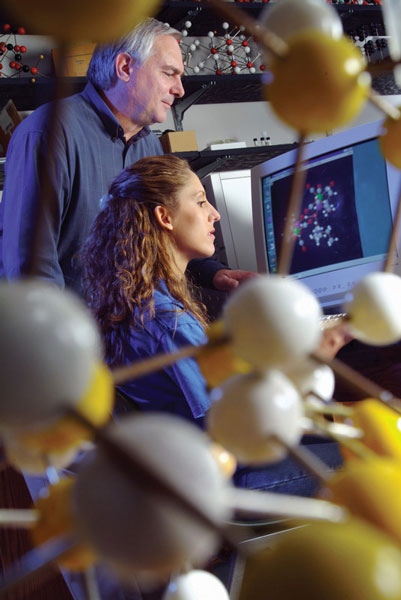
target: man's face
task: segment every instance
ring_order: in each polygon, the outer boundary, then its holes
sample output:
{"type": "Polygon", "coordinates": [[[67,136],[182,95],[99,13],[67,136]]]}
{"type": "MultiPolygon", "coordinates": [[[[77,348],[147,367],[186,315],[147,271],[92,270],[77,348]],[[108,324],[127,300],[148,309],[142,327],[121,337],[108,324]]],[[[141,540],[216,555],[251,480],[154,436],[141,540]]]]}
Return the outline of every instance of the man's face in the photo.
{"type": "Polygon", "coordinates": [[[181,52],[178,42],[173,36],[166,35],[157,39],[154,46],[152,55],[141,65],[134,63],[132,69],[130,80],[127,84],[130,88],[130,117],[132,121],[142,126],[165,122],[168,111],[176,98],[185,95],[181,80],[184,69],[181,52]]]}

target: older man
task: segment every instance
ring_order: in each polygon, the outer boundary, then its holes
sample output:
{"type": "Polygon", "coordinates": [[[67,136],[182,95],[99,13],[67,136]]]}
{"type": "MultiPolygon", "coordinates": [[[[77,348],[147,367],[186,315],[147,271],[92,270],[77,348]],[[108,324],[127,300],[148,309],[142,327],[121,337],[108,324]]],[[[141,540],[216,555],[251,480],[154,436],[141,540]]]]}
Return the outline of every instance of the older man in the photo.
{"type": "MultiPolygon", "coordinates": [[[[8,150],[6,164],[6,176],[0,212],[1,259],[0,274],[11,280],[28,273],[80,291],[80,269],[77,254],[100,207],[100,202],[113,178],[126,166],[145,156],[163,154],[159,139],[148,127],[155,123],[162,123],[175,99],[184,95],[181,79],[184,69],[179,43],[180,32],[154,19],[148,19],[136,27],[130,34],[110,45],[98,47],[94,52],[87,74],[88,82],[83,92],[60,101],[54,122],[52,116],[52,104],[41,106],[20,124],[13,134],[8,150]],[[40,230],[40,242],[35,249],[35,260],[32,266],[32,234],[37,215],[37,199],[45,193],[48,199],[48,208],[40,230]],[[46,179],[41,167],[46,160],[46,179]]],[[[198,284],[226,291],[235,288],[242,279],[251,275],[242,271],[230,271],[216,261],[211,259],[191,265],[198,284]]]]}

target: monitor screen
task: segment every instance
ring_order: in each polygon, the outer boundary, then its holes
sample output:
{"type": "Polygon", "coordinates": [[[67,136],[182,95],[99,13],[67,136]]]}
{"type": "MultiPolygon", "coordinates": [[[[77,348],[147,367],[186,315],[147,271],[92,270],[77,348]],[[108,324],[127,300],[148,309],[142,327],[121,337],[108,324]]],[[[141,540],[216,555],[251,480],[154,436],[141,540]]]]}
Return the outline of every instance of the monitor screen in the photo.
{"type": "MultiPolygon", "coordinates": [[[[386,258],[398,196],[399,174],[387,164],[381,154],[377,137],[379,124],[369,124],[306,145],[307,159],[303,168],[307,169],[300,214],[289,216],[295,245],[289,274],[301,280],[313,290],[326,312],[335,312],[339,310],[347,294],[361,277],[368,272],[381,269],[386,258]]],[[[282,243],[296,153],[291,152],[266,162],[252,170],[252,193],[255,239],[258,267],[259,271],[276,272],[282,243]]]]}

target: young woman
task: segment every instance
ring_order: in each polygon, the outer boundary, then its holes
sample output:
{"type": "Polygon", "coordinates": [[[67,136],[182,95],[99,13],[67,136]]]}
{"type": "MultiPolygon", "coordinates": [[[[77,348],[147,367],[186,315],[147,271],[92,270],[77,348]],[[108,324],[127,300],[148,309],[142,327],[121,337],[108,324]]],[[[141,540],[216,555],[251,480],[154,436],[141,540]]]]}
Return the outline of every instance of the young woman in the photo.
{"type": "MultiPolygon", "coordinates": [[[[174,351],[187,344],[199,345],[207,341],[204,331],[206,316],[204,308],[196,299],[185,273],[189,260],[211,256],[214,252],[214,224],[220,218],[219,214],[207,200],[200,180],[190,169],[186,162],[172,155],[143,158],[124,170],[112,183],[106,205],[95,220],[82,254],[85,290],[89,304],[100,326],[105,344],[107,362],[112,368],[161,353],[174,351]]],[[[122,385],[121,390],[135,408],[142,410],[161,410],[181,415],[202,425],[202,419],[210,404],[205,383],[195,360],[189,358],[180,361],[158,372],[122,385]]]]}
{"type": "MultiPolygon", "coordinates": [[[[214,224],[220,218],[218,212],[207,201],[204,190],[198,178],[189,168],[186,162],[173,156],[160,156],[142,159],[122,172],[111,185],[106,206],[96,219],[83,253],[84,280],[88,301],[101,329],[105,343],[107,362],[112,368],[164,352],[171,352],[186,344],[200,345],[206,341],[204,330],[206,319],[203,307],[197,302],[185,275],[187,264],[191,259],[211,256],[214,251],[214,224]]],[[[204,379],[194,359],[183,359],[160,371],[122,385],[121,390],[133,409],[167,411],[191,420],[201,426],[210,403],[204,379]]],[[[316,488],[316,480],[290,458],[278,463],[257,468],[239,468],[235,476],[236,485],[312,496],[316,488]]],[[[333,469],[342,462],[336,443],[311,443],[308,447],[333,469]]]]}

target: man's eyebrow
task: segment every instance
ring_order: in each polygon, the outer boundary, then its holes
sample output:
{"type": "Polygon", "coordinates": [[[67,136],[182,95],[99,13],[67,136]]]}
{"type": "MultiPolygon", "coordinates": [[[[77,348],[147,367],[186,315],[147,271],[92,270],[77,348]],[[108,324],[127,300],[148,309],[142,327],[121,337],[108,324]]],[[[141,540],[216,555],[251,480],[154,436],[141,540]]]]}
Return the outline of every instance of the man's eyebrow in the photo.
{"type": "Polygon", "coordinates": [[[171,70],[172,71],[176,74],[182,75],[183,73],[183,71],[175,66],[173,65],[167,64],[163,66],[163,69],[171,70]]]}

